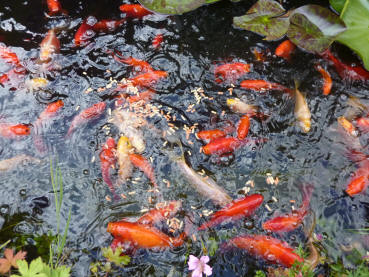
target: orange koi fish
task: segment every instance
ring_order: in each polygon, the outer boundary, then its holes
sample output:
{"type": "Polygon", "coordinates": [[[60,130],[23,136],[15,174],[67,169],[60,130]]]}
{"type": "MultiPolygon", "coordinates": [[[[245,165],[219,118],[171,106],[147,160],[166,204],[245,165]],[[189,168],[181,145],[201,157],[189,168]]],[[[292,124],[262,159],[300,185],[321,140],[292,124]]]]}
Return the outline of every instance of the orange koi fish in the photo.
{"type": "Polygon", "coordinates": [[[102,150],[99,155],[101,168],[102,176],[102,177],[104,181],[108,186],[115,199],[119,199],[119,196],[115,194],[115,189],[110,177],[110,169],[115,165],[116,161],[116,157],[115,153],[116,143],[114,139],[110,137],[106,140],[105,144],[102,148],[102,150]]]}
{"type": "Polygon", "coordinates": [[[17,54],[12,51],[3,44],[1,42],[0,47],[0,59],[4,60],[5,62],[15,66],[19,66],[21,65],[18,57],[17,54]]]}
{"type": "Polygon", "coordinates": [[[126,64],[134,67],[136,71],[143,72],[147,72],[154,71],[150,64],[145,61],[133,58],[134,57],[123,57],[121,53],[117,51],[114,52],[116,53],[112,52],[110,53],[112,54],[114,59],[119,62],[124,63],[126,64]]]}
{"type": "Polygon", "coordinates": [[[345,130],[350,136],[356,137],[358,136],[358,132],[353,124],[343,116],[340,116],[337,120],[338,122],[345,130]]]}
{"type": "Polygon", "coordinates": [[[119,178],[119,182],[124,183],[129,176],[130,178],[130,176],[132,172],[132,163],[130,160],[129,155],[132,150],[132,146],[130,142],[128,137],[124,136],[121,136],[118,142],[117,149],[117,155],[119,168],[118,173],[119,178]]]}
{"type": "Polygon", "coordinates": [[[353,81],[357,80],[362,81],[369,80],[369,72],[364,69],[363,67],[359,66],[350,66],[346,64],[345,64],[334,56],[330,51],[331,50],[328,50],[323,53],[323,57],[332,61],[335,68],[340,77],[345,80],[349,80],[353,81]]]}
{"type": "Polygon", "coordinates": [[[15,125],[7,123],[0,123],[0,134],[2,137],[11,138],[15,138],[19,136],[26,136],[30,135],[30,129],[28,125],[24,124],[17,124],[15,125]]]}
{"type": "Polygon", "coordinates": [[[107,105],[103,102],[98,102],[100,103],[95,104],[88,108],[84,110],[78,115],[74,118],[67,133],[67,137],[70,137],[74,130],[82,124],[86,123],[86,122],[97,118],[102,115],[107,105]]]}
{"type": "Polygon", "coordinates": [[[184,238],[187,236],[185,232],[181,233],[179,237],[173,238],[148,225],[123,221],[117,222],[109,222],[108,224],[107,231],[120,240],[129,242],[138,248],[146,248],[144,249],[156,248],[179,247],[184,243],[184,238]]]}
{"type": "Polygon", "coordinates": [[[289,61],[291,58],[291,54],[294,50],[297,47],[289,40],[285,40],[276,48],[275,53],[276,56],[283,58],[289,61]]]}
{"type": "Polygon", "coordinates": [[[314,187],[310,185],[303,188],[303,201],[299,209],[287,215],[281,216],[276,217],[265,222],[262,226],[264,230],[268,230],[274,232],[288,232],[298,228],[301,224],[309,209],[310,200],[314,187]]]}
{"type": "Polygon", "coordinates": [[[59,0],[47,0],[47,4],[49,11],[48,15],[51,16],[57,15],[60,14],[68,14],[68,12],[62,8],[61,4],[60,4],[59,0]]]}
{"type": "Polygon", "coordinates": [[[50,30],[49,30],[45,37],[42,41],[40,45],[40,53],[39,60],[42,62],[47,62],[51,60],[52,56],[60,51],[60,44],[59,40],[56,35],[54,30],[52,29],[50,30]]]}
{"type": "Polygon", "coordinates": [[[122,12],[126,14],[127,17],[142,19],[143,17],[147,15],[152,14],[152,12],[146,9],[142,6],[139,4],[124,4],[119,7],[119,8],[122,12]]]}
{"type": "MultiPolygon", "coordinates": [[[[37,121],[35,122],[42,121],[48,119],[56,115],[57,112],[64,106],[64,102],[61,100],[57,100],[57,101],[50,103],[46,108],[40,115],[37,121]]],[[[34,123],[36,124],[38,123],[34,123]]]]}
{"type": "Polygon", "coordinates": [[[155,50],[156,49],[160,48],[163,41],[163,35],[161,34],[157,34],[153,40],[152,42],[152,46],[155,50]]]}
{"type": "Polygon", "coordinates": [[[130,104],[141,101],[147,102],[152,99],[152,98],[155,94],[155,91],[150,89],[147,90],[136,95],[132,95],[127,98],[127,100],[130,104]]]}
{"type": "Polygon", "coordinates": [[[142,155],[131,153],[133,154],[129,154],[130,161],[131,161],[133,165],[143,171],[144,173],[154,186],[155,187],[157,187],[157,185],[153,167],[151,165],[146,158],[145,159],[142,155]]]}
{"type": "Polygon", "coordinates": [[[291,248],[288,244],[277,239],[269,236],[259,235],[245,235],[234,238],[229,241],[229,244],[245,250],[251,254],[262,258],[271,263],[276,263],[286,267],[290,267],[296,262],[302,262],[305,260],[295,253],[293,248],[291,248]]]}
{"type": "Polygon", "coordinates": [[[330,94],[332,86],[332,80],[330,75],[328,71],[327,71],[322,67],[320,65],[316,65],[315,68],[320,72],[322,76],[324,81],[323,86],[323,95],[327,95],[330,94]]]}
{"type": "Polygon", "coordinates": [[[359,167],[354,174],[354,176],[350,178],[350,180],[345,191],[349,196],[353,196],[362,192],[368,187],[369,183],[369,162],[365,159],[360,165],[359,167]]]}
{"type": "Polygon", "coordinates": [[[213,214],[210,220],[199,227],[198,230],[204,230],[208,228],[216,226],[225,221],[232,220],[238,220],[245,217],[248,217],[253,214],[256,209],[262,204],[264,197],[260,194],[252,194],[241,199],[235,200],[227,206],[213,214]]]}
{"type": "Polygon", "coordinates": [[[246,138],[248,134],[250,125],[250,120],[248,116],[246,115],[245,115],[241,117],[238,127],[237,131],[237,135],[238,139],[242,140],[246,138]]]}
{"type": "Polygon", "coordinates": [[[18,66],[15,68],[10,69],[7,73],[5,73],[0,76],[0,84],[4,85],[8,83],[9,81],[11,84],[11,86],[17,88],[19,84],[19,83],[23,81],[26,70],[23,66],[18,66]]]}
{"type": "MultiPolygon", "coordinates": [[[[132,86],[148,87],[149,88],[155,85],[160,79],[164,78],[168,75],[166,71],[152,71],[150,72],[144,73],[130,79],[128,80],[130,81],[132,86]]],[[[120,84],[117,88],[118,91],[127,87],[129,85],[125,84],[120,84]]]]}
{"type": "Polygon", "coordinates": [[[369,132],[369,118],[367,117],[360,117],[362,118],[358,118],[355,120],[356,124],[360,130],[361,131],[365,133],[369,132]]]}
{"type": "Polygon", "coordinates": [[[137,220],[137,223],[142,224],[149,225],[153,225],[169,218],[173,216],[180,210],[182,206],[182,202],[180,201],[171,201],[168,203],[164,204],[164,206],[159,208],[153,209],[152,209],[146,213],[137,220]]]}
{"type": "Polygon", "coordinates": [[[237,63],[233,63],[221,65],[216,67],[214,72],[215,74],[215,80],[217,83],[221,83],[224,81],[231,82],[231,83],[235,82],[241,77],[249,72],[250,72],[250,65],[245,63],[235,62],[237,63]]]}
{"type": "Polygon", "coordinates": [[[111,32],[115,30],[123,24],[126,20],[127,19],[123,19],[119,20],[102,20],[95,23],[92,28],[95,32],[111,32]]]}
{"type": "Polygon", "coordinates": [[[86,45],[89,41],[90,39],[94,37],[96,33],[93,29],[94,25],[97,23],[97,19],[93,16],[88,16],[83,22],[81,25],[78,29],[74,37],[74,41],[76,46],[82,46],[86,45]]]}
{"type": "Polygon", "coordinates": [[[197,138],[198,138],[206,142],[209,142],[215,139],[219,138],[224,137],[227,135],[226,132],[223,131],[218,129],[213,129],[211,130],[206,130],[200,131],[196,134],[197,138]]]}
{"type": "Polygon", "coordinates": [[[240,83],[242,88],[256,91],[275,90],[283,91],[289,93],[291,93],[291,90],[288,88],[284,86],[277,83],[273,83],[263,80],[245,80],[240,83]]]}
{"type": "Polygon", "coordinates": [[[223,137],[213,140],[201,148],[206,155],[211,155],[215,154],[220,155],[226,153],[232,152],[236,149],[240,147],[242,145],[242,141],[237,138],[231,137],[223,137]]]}

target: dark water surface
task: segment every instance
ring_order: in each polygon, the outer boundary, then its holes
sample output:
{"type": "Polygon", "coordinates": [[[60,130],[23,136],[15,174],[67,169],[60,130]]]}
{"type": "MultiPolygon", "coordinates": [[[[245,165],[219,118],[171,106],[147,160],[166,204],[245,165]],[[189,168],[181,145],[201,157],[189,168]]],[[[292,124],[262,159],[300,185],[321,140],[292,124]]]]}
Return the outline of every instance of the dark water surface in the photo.
{"type": "MultiPolygon", "coordinates": [[[[38,154],[31,136],[18,140],[0,139],[0,161],[22,153],[42,159],[41,164],[21,166],[0,175],[0,224],[0,244],[8,239],[41,235],[56,228],[55,204],[50,181],[49,157],[58,158],[64,183],[63,228],[70,208],[72,212],[67,249],[67,263],[73,266],[73,276],[89,276],[89,263],[103,259],[99,248],[108,246],[113,238],[106,231],[107,223],[124,217],[136,219],[142,209],[153,208],[155,203],[149,204],[148,198],[153,196],[148,179],[136,168],[131,179],[116,189],[128,197],[117,202],[108,201],[106,196],[112,197],[107,186],[102,180],[98,154],[108,135],[119,138],[119,132],[109,121],[108,111],[98,119],[77,129],[69,141],[64,138],[71,121],[82,109],[105,99],[109,109],[114,109],[114,100],[109,97],[109,91],[97,92],[97,88],[106,86],[110,79],[119,80],[133,76],[133,69],[115,61],[106,51],[116,49],[123,53],[147,61],[157,70],[166,70],[169,76],[156,87],[157,93],[151,103],[177,119],[171,122],[177,127],[176,136],[180,138],[189,164],[196,171],[203,170],[229,193],[235,199],[243,196],[242,189],[247,181],[254,180],[255,185],[249,193],[262,193],[265,199],[264,203],[250,219],[197,234],[197,241],[190,240],[180,248],[163,251],[138,251],[129,266],[116,272],[117,276],[167,276],[170,271],[175,277],[188,275],[185,257],[188,253],[198,256],[203,254],[200,240],[207,241],[212,237],[221,242],[238,235],[266,233],[261,229],[261,223],[275,215],[291,212],[291,204],[296,208],[301,204],[301,184],[312,183],[315,187],[310,206],[317,219],[315,233],[325,235],[320,245],[332,260],[342,256],[347,266],[352,266],[351,251],[342,251],[353,244],[363,254],[369,250],[368,239],[363,235],[354,234],[347,229],[368,227],[369,213],[368,191],[351,199],[343,193],[347,180],[357,167],[345,154],[348,145],[337,130],[337,118],[345,113],[349,94],[368,102],[369,84],[344,82],[327,62],[316,56],[297,50],[290,63],[268,54],[265,63],[256,61],[252,51],[256,47],[272,54],[278,42],[264,42],[260,36],[232,27],[232,17],[244,14],[252,4],[249,0],[233,3],[224,2],[199,9],[182,16],[169,16],[151,15],[142,20],[130,20],[113,33],[96,35],[86,47],[74,48],[73,37],[82,20],[89,15],[94,15],[99,19],[118,19],[122,16],[118,7],[127,1],[84,1],[62,0],[63,7],[70,12],[68,17],[45,18],[47,7],[44,1],[2,1],[0,3],[0,36],[2,41],[19,55],[22,64],[34,73],[27,73],[26,78],[45,76],[50,82],[47,91],[30,91],[22,85],[14,91],[8,87],[0,88],[0,116],[7,122],[33,123],[47,104],[61,98],[66,105],[43,133],[49,151],[45,157],[38,154]],[[189,143],[183,128],[198,123],[198,130],[221,126],[225,121],[237,122],[241,116],[227,109],[226,99],[230,97],[229,86],[215,83],[213,71],[215,63],[238,61],[252,64],[252,71],[244,78],[269,80],[293,88],[295,78],[301,81],[300,89],[305,93],[312,116],[312,130],[305,135],[294,122],[294,100],[277,91],[263,94],[240,89],[237,82],[231,95],[243,98],[258,105],[262,111],[271,115],[267,120],[252,120],[249,138],[267,138],[267,142],[256,147],[245,146],[237,150],[229,164],[219,164],[199,151],[203,144],[191,134],[189,143]],[[55,62],[61,69],[41,73],[34,61],[38,56],[39,45],[47,30],[57,26],[64,29],[58,36],[61,43],[61,52],[55,62]],[[333,78],[333,88],[330,96],[323,96],[321,75],[313,67],[318,62],[327,67],[333,78]],[[164,37],[162,48],[154,50],[150,42],[160,32],[164,37]],[[198,88],[204,89],[205,97],[198,103],[192,91],[198,88]],[[278,185],[267,184],[267,172],[280,179],[278,185]],[[186,108],[194,103],[194,113],[186,108]],[[90,88],[94,89],[89,93],[84,93],[90,88]]],[[[216,206],[199,195],[181,175],[170,156],[181,153],[179,147],[153,134],[152,127],[143,128],[146,149],[143,155],[152,158],[160,190],[166,200],[183,200],[183,211],[178,217],[194,216],[196,222],[203,222],[200,216],[204,210],[216,210],[216,206]],[[170,181],[169,188],[163,179],[170,181]]],[[[253,276],[254,269],[265,268],[266,264],[239,250],[220,249],[211,259],[214,276],[253,276]]],[[[305,242],[303,226],[292,232],[275,236],[295,247],[305,242]]],[[[147,120],[158,129],[168,129],[166,121],[158,116],[147,120]]],[[[362,135],[360,141],[365,152],[369,137],[362,135]]],[[[0,72],[6,72],[9,66],[0,62],[0,72]]],[[[302,1],[296,1],[285,8],[303,5],[302,1]]]]}

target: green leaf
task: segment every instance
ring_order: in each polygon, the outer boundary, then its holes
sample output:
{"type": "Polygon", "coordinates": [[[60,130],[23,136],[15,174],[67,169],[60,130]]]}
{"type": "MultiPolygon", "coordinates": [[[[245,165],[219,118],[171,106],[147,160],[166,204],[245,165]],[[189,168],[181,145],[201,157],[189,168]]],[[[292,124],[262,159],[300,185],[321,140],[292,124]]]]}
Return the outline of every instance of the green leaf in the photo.
{"type": "Polygon", "coordinates": [[[34,260],[33,260],[29,266],[27,262],[23,260],[19,260],[17,263],[18,267],[18,270],[21,275],[22,276],[16,275],[11,275],[11,277],[50,277],[43,273],[42,273],[44,266],[44,265],[41,258],[40,257],[34,260]]]}
{"type": "Polygon", "coordinates": [[[244,16],[234,17],[233,22],[235,26],[254,32],[265,37],[266,40],[277,40],[281,38],[287,32],[289,25],[289,21],[287,16],[281,16],[286,13],[284,9],[277,1],[267,0],[260,0],[252,6],[244,16]]]}
{"type": "Polygon", "coordinates": [[[119,266],[126,265],[128,265],[130,261],[130,257],[126,255],[121,256],[121,255],[123,252],[121,247],[117,247],[114,252],[111,247],[106,247],[108,248],[102,248],[102,255],[110,261],[114,263],[119,266]]]}
{"type": "Polygon", "coordinates": [[[339,13],[341,13],[342,10],[345,4],[346,0],[329,0],[330,4],[333,8],[335,10],[339,13]]]}
{"type": "Polygon", "coordinates": [[[215,238],[210,237],[208,243],[208,251],[210,256],[214,256],[218,248],[218,243],[215,238]]]}
{"type": "Polygon", "coordinates": [[[341,17],[347,26],[347,30],[343,33],[338,36],[337,41],[349,47],[357,53],[362,59],[364,63],[365,68],[369,70],[369,10],[369,0],[347,0],[344,10],[342,12],[341,17]]]}
{"type": "Polygon", "coordinates": [[[324,52],[336,38],[340,34],[345,31],[345,26],[342,20],[338,16],[327,9],[318,5],[305,5],[293,11],[290,17],[290,26],[287,32],[287,35],[292,42],[309,52],[318,53],[324,52]]]}
{"type": "Polygon", "coordinates": [[[205,4],[208,4],[220,1],[221,0],[139,0],[140,3],[146,8],[152,11],[163,14],[182,14],[196,9],[201,6],[205,4]]]}

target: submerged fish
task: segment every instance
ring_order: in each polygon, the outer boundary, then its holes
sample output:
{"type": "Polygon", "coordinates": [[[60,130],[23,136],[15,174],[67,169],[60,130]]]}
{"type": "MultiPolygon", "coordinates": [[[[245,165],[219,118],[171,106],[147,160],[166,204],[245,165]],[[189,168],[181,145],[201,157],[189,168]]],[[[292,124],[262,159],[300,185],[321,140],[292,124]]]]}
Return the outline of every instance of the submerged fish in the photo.
{"type": "Polygon", "coordinates": [[[267,261],[271,263],[276,263],[286,267],[290,267],[296,262],[304,263],[304,259],[297,254],[296,254],[294,249],[289,246],[286,242],[283,242],[275,238],[269,236],[259,235],[245,235],[231,239],[228,244],[243,249],[247,251],[251,254],[262,258],[267,261]]]}
{"type": "Polygon", "coordinates": [[[353,124],[343,116],[339,116],[337,120],[341,127],[342,126],[344,128],[347,133],[351,136],[356,137],[358,136],[358,132],[353,124]]]}
{"type": "Polygon", "coordinates": [[[142,19],[143,17],[147,15],[152,14],[152,12],[144,8],[142,5],[138,4],[124,4],[119,7],[119,8],[122,12],[126,14],[127,17],[142,19]]]}
{"type": "Polygon", "coordinates": [[[327,95],[330,94],[332,86],[332,80],[330,75],[328,71],[327,71],[322,67],[320,65],[316,65],[315,67],[321,74],[323,78],[323,95],[327,95]]]}
{"type": "Polygon", "coordinates": [[[210,220],[199,227],[199,230],[204,230],[208,228],[216,226],[225,221],[232,220],[238,220],[244,217],[247,217],[253,214],[256,209],[262,204],[264,197],[260,194],[253,194],[240,199],[234,200],[233,202],[224,208],[218,211],[212,215],[210,220]]]}
{"type": "Polygon", "coordinates": [[[241,82],[240,86],[245,89],[248,89],[256,91],[276,90],[283,91],[289,93],[291,93],[291,90],[288,88],[284,86],[277,83],[274,83],[263,80],[245,80],[241,82]]]}
{"type": "Polygon", "coordinates": [[[8,123],[0,123],[0,134],[2,137],[9,138],[16,138],[22,136],[26,136],[30,135],[30,130],[29,125],[23,124],[15,124],[15,125],[8,123]]]}
{"type": "Polygon", "coordinates": [[[231,137],[220,137],[209,142],[209,143],[202,147],[202,151],[207,155],[212,155],[216,154],[217,155],[221,155],[227,153],[232,152],[241,146],[244,142],[237,138],[231,137]]]}
{"type": "Polygon", "coordinates": [[[90,39],[94,37],[96,33],[93,29],[93,26],[97,23],[97,19],[93,16],[89,16],[82,22],[81,26],[78,29],[74,37],[74,42],[76,46],[83,46],[88,43],[90,39]]]}
{"type": "Polygon", "coordinates": [[[137,248],[144,248],[146,249],[157,248],[161,249],[171,247],[177,247],[181,246],[184,242],[184,238],[187,236],[185,232],[181,233],[177,238],[170,237],[162,232],[151,226],[143,224],[138,223],[134,223],[123,221],[117,222],[108,222],[107,232],[111,233],[114,237],[119,239],[121,241],[126,241],[132,244],[137,248]]]}
{"type": "Polygon", "coordinates": [[[116,61],[121,62],[134,67],[136,71],[143,72],[147,72],[154,71],[150,64],[145,61],[134,58],[130,56],[128,57],[124,57],[120,52],[116,51],[115,52],[111,52],[111,53],[113,57],[116,61]]]}
{"type": "Polygon", "coordinates": [[[0,59],[14,66],[19,66],[21,65],[18,57],[16,53],[11,50],[2,43],[0,43],[0,59]]]}
{"type": "Polygon", "coordinates": [[[215,76],[215,80],[218,84],[224,81],[233,83],[237,81],[237,79],[238,79],[249,72],[250,72],[251,65],[243,63],[237,62],[234,63],[224,64],[216,67],[214,72],[215,76]]]}
{"type": "Polygon", "coordinates": [[[237,130],[237,138],[241,140],[245,139],[247,137],[249,130],[250,124],[250,120],[248,116],[247,115],[243,115],[245,116],[242,116],[239,122],[237,130]]]}
{"type": "Polygon", "coordinates": [[[182,202],[180,201],[171,201],[167,203],[166,203],[161,207],[159,207],[155,209],[151,209],[137,220],[137,223],[149,225],[153,225],[174,216],[181,208],[182,206],[182,202]]]}
{"type": "Polygon", "coordinates": [[[253,105],[248,104],[244,102],[237,98],[228,98],[226,102],[228,107],[234,112],[245,114],[252,116],[257,114],[257,107],[253,105]]]}
{"type": "MultiPolygon", "coordinates": [[[[168,75],[166,71],[151,71],[136,76],[128,80],[131,85],[136,87],[140,87],[151,88],[157,84],[157,82],[163,78],[166,78],[168,75]]],[[[116,92],[124,89],[129,85],[127,84],[119,84],[120,85],[116,88],[116,92]]]]}
{"type": "Polygon", "coordinates": [[[152,42],[152,46],[155,50],[156,49],[160,48],[163,41],[163,35],[161,34],[157,34],[153,40],[152,42]]]}
{"type": "Polygon", "coordinates": [[[152,99],[155,94],[155,91],[150,89],[147,90],[142,92],[141,92],[137,94],[128,96],[127,99],[127,100],[130,104],[141,101],[146,102],[147,102],[152,99]]]}
{"type": "Polygon", "coordinates": [[[197,138],[198,138],[206,142],[209,142],[215,139],[219,138],[224,137],[227,135],[226,132],[223,131],[218,129],[214,129],[210,130],[206,130],[200,131],[197,133],[196,134],[197,138]]]}
{"type": "Polygon", "coordinates": [[[57,15],[60,14],[68,14],[68,12],[62,8],[61,4],[60,4],[59,0],[47,0],[47,4],[49,11],[48,15],[51,16],[57,15]]]}
{"type": "Polygon", "coordinates": [[[369,118],[367,117],[360,117],[355,120],[355,122],[357,126],[360,130],[360,131],[365,133],[369,132],[369,118]]]}
{"type": "Polygon", "coordinates": [[[39,163],[42,161],[38,159],[24,154],[22,154],[5,160],[1,160],[0,163],[0,172],[3,172],[11,170],[15,168],[20,165],[24,165],[24,164],[29,162],[32,163],[39,163]]]}
{"type": "Polygon", "coordinates": [[[295,107],[294,111],[295,117],[299,124],[302,130],[302,131],[306,133],[310,131],[311,127],[311,114],[304,95],[298,90],[297,86],[296,84],[295,93],[295,107]]]}
{"type": "Polygon", "coordinates": [[[106,140],[106,142],[103,146],[101,151],[99,155],[101,168],[102,177],[104,181],[108,186],[115,199],[119,199],[119,196],[116,195],[114,186],[110,176],[110,171],[114,166],[116,162],[116,157],[115,153],[116,149],[116,143],[114,139],[110,137],[106,140]]]}
{"type": "Polygon", "coordinates": [[[117,157],[119,169],[118,171],[119,181],[120,183],[124,183],[129,176],[130,178],[133,169],[132,164],[130,160],[129,155],[131,153],[132,147],[130,143],[129,138],[125,136],[121,136],[118,142],[117,149],[117,157]]]}
{"type": "Polygon", "coordinates": [[[177,164],[182,173],[187,179],[194,188],[202,195],[207,198],[212,200],[216,205],[224,206],[232,202],[232,198],[225,192],[223,188],[216,184],[214,180],[209,177],[205,178],[197,173],[187,165],[183,158],[177,161],[177,164]]]}
{"type": "Polygon", "coordinates": [[[84,110],[81,113],[74,117],[71,124],[66,136],[69,138],[76,128],[83,124],[86,124],[87,122],[95,119],[102,115],[105,110],[106,106],[107,105],[103,102],[99,102],[84,110]]]}
{"type": "Polygon", "coordinates": [[[53,58],[51,57],[60,51],[60,44],[59,40],[56,35],[55,31],[52,29],[50,30],[49,30],[45,37],[42,41],[40,45],[40,50],[39,61],[42,62],[48,62],[53,58]]]}
{"type": "Polygon", "coordinates": [[[126,20],[127,19],[123,19],[119,20],[101,20],[95,23],[92,28],[95,32],[111,32],[115,30],[123,24],[126,20]]]}
{"type": "Polygon", "coordinates": [[[355,172],[354,174],[350,179],[345,191],[349,196],[353,196],[362,192],[368,187],[369,183],[369,162],[368,160],[364,160],[359,163],[359,167],[355,172]]]}
{"type": "Polygon", "coordinates": [[[133,153],[131,154],[129,154],[130,161],[131,161],[133,165],[143,171],[144,173],[154,186],[155,187],[157,187],[157,185],[154,170],[152,166],[148,161],[148,160],[141,155],[133,153]]]}
{"type": "Polygon", "coordinates": [[[297,47],[289,40],[285,40],[276,48],[275,53],[276,56],[281,57],[289,61],[291,58],[291,54],[294,50],[297,47]]]}
{"type": "Polygon", "coordinates": [[[288,232],[298,228],[301,224],[309,209],[310,201],[314,187],[312,185],[308,185],[303,187],[302,192],[303,190],[303,202],[299,209],[287,215],[281,216],[276,217],[267,221],[263,223],[263,229],[268,230],[274,232],[288,232]]]}

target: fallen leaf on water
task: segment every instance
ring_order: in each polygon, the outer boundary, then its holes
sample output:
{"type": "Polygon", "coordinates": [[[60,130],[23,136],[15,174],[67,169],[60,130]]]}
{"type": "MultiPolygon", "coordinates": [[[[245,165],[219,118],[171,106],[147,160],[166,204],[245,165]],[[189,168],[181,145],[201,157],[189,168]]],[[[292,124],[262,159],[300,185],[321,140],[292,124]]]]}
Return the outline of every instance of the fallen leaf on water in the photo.
{"type": "Polygon", "coordinates": [[[8,272],[9,272],[11,266],[18,268],[17,263],[18,260],[22,260],[25,259],[26,255],[26,252],[22,251],[19,251],[14,257],[14,252],[12,249],[6,248],[4,251],[4,257],[6,258],[1,258],[0,261],[0,273],[4,274],[8,272]]]}

